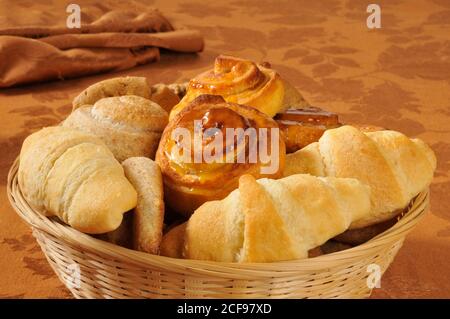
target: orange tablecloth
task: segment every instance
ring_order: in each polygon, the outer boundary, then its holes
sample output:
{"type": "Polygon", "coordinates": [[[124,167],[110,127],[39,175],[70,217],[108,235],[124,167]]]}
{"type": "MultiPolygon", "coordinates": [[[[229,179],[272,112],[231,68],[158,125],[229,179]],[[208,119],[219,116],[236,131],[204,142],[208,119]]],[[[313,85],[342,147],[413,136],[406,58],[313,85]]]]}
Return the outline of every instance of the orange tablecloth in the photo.
{"type": "Polygon", "coordinates": [[[341,120],[385,126],[421,138],[431,145],[438,157],[438,168],[431,189],[431,211],[406,240],[403,247],[382,280],[380,288],[374,290],[373,297],[450,297],[450,208],[448,200],[450,189],[450,35],[449,31],[450,2],[446,0],[399,0],[377,1],[382,9],[382,29],[369,30],[366,25],[366,8],[370,1],[352,0],[311,1],[307,0],[283,1],[265,1],[261,0],[233,1],[206,2],[197,0],[175,1],[157,0],[152,3],[170,18],[204,33],[207,48],[199,55],[163,54],[160,63],[143,66],[127,71],[0,91],[1,198],[0,233],[0,297],[71,297],[53,273],[27,227],[12,210],[6,198],[6,177],[9,167],[19,151],[24,137],[41,127],[59,123],[70,111],[71,99],[90,84],[109,77],[121,75],[136,75],[147,76],[150,83],[184,81],[211,65],[216,54],[227,53],[260,61],[270,61],[277,70],[299,88],[312,104],[341,114],[341,120]]]}

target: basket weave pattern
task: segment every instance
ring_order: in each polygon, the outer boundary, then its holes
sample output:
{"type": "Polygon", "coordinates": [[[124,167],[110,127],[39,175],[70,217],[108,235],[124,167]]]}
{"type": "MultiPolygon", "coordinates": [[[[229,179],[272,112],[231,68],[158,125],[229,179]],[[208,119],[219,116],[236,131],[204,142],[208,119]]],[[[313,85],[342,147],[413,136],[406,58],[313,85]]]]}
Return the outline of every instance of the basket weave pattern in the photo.
{"type": "Polygon", "coordinates": [[[408,212],[394,226],[366,243],[350,249],[309,259],[270,263],[239,264],[177,259],[153,255],[131,250],[102,241],[77,231],[55,219],[43,216],[31,208],[22,195],[17,181],[18,159],[9,171],[7,190],[10,203],[16,211],[32,228],[33,234],[54,271],[76,298],[362,298],[370,296],[371,290],[367,285],[368,265],[375,264],[379,266],[383,274],[402,245],[405,237],[423,216],[428,209],[429,197],[428,190],[420,193],[410,205],[408,212]],[[72,280],[74,266],[80,270],[79,285],[73,285],[72,280]]]}

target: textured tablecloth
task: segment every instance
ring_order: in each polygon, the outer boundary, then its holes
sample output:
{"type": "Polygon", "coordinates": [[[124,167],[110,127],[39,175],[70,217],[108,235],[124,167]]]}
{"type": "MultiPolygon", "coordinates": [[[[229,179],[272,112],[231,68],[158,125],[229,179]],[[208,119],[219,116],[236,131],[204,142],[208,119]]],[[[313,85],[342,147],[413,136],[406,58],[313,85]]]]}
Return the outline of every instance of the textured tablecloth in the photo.
{"type": "MultiPolygon", "coordinates": [[[[429,297],[435,298],[450,297],[450,208],[449,204],[450,180],[449,170],[450,166],[450,0],[399,0],[377,1],[382,11],[382,29],[369,30],[366,25],[366,6],[373,1],[342,0],[312,1],[308,0],[274,1],[255,0],[214,2],[193,0],[165,1],[142,1],[157,7],[170,18],[204,33],[207,48],[200,55],[178,54],[163,54],[160,63],[143,66],[127,71],[0,91],[0,182],[0,297],[26,297],[69,298],[70,294],[51,270],[25,223],[21,221],[10,206],[6,196],[6,178],[9,167],[18,153],[23,139],[33,131],[59,122],[69,113],[72,98],[88,85],[113,76],[126,75],[146,76],[150,83],[184,81],[211,66],[216,55],[226,53],[259,61],[268,61],[286,78],[296,85],[311,104],[339,113],[342,120],[379,125],[422,138],[435,150],[439,164],[431,190],[431,211],[408,237],[393,263],[382,279],[381,288],[374,290],[372,298],[429,297]]],[[[18,0],[26,6],[33,2],[18,0]]]]}

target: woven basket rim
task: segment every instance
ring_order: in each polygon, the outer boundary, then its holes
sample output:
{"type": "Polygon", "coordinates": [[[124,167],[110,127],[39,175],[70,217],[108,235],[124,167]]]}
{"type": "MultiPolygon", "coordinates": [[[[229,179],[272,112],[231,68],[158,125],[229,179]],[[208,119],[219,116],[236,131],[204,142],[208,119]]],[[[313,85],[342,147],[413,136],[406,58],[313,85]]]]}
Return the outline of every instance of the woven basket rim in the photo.
{"type": "Polygon", "coordinates": [[[19,162],[18,156],[9,170],[7,182],[7,195],[11,205],[19,216],[32,227],[56,237],[64,242],[81,247],[87,251],[101,255],[107,255],[113,259],[119,260],[126,258],[130,262],[143,266],[149,265],[163,269],[170,269],[181,273],[187,268],[200,274],[208,274],[212,271],[223,274],[229,278],[230,273],[237,276],[233,277],[240,278],[250,271],[252,275],[269,276],[275,272],[290,272],[294,274],[303,269],[308,270],[314,269],[318,271],[321,269],[333,267],[341,263],[347,262],[351,259],[367,256],[381,250],[386,244],[395,242],[404,237],[423,217],[427,211],[429,203],[429,192],[428,188],[418,194],[410,204],[408,210],[400,220],[389,229],[366,242],[360,245],[344,250],[312,258],[266,263],[234,263],[184,259],[180,259],[150,254],[122,247],[93,237],[78,231],[67,225],[43,215],[30,207],[23,195],[18,184],[17,177],[19,162]]]}

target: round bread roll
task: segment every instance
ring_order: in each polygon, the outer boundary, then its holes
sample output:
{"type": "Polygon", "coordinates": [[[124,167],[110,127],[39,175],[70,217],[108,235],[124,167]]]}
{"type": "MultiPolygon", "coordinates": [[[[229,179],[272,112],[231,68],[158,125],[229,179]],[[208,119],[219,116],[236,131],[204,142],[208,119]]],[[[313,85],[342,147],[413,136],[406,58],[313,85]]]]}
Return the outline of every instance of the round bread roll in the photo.
{"type": "Polygon", "coordinates": [[[151,92],[145,77],[126,76],[128,77],[117,77],[98,82],[90,86],[80,93],[72,102],[73,110],[86,105],[92,105],[99,100],[103,98],[116,96],[133,95],[140,96],[150,100],[151,92]]]}
{"type": "Polygon", "coordinates": [[[113,97],[100,99],[92,106],[85,106],[78,108],[71,113],[63,123],[63,126],[76,129],[96,135],[108,146],[116,158],[121,162],[130,157],[145,157],[154,158],[161,134],[168,122],[168,114],[157,104],[147,99],[138,96],[130,95],[125,96],[113,97]]]}

